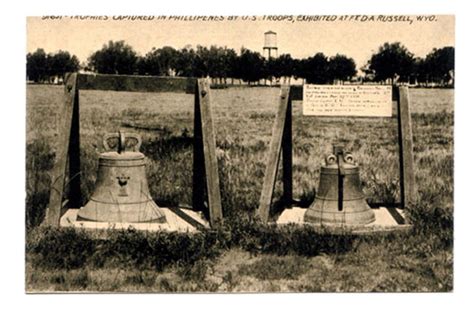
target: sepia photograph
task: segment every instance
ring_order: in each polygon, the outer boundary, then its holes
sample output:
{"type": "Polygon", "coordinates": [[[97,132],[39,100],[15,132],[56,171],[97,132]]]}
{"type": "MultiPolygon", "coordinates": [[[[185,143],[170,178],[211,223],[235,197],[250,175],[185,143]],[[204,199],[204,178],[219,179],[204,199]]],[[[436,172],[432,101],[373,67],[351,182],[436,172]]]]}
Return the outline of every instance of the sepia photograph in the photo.
{"type": "Polygon", "coordinates": [[[456,82],[455,59],[455,14],[412,14],[280,15],[52,15],[26,17],[26,82],[25,270],[25,293],[192,293],[453,292],[454,200],[454,101],[456,82]]]}

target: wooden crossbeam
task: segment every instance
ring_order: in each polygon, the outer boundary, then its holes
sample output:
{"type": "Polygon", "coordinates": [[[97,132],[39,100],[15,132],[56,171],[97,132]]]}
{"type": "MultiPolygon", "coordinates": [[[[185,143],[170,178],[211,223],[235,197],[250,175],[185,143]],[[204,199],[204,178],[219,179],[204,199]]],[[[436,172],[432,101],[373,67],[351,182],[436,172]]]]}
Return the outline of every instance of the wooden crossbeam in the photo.
{"type": "Polygon", "coordinates": [[[127,75],[111,75],[99,74],[95,75],[87,74],[78,74],[77,83],[77,88],[80,90],[106,90],[119,91],[142,92],[167,92],[190,93],[194,93],[196,78],[178,77],[141,76],[127,75]]]}

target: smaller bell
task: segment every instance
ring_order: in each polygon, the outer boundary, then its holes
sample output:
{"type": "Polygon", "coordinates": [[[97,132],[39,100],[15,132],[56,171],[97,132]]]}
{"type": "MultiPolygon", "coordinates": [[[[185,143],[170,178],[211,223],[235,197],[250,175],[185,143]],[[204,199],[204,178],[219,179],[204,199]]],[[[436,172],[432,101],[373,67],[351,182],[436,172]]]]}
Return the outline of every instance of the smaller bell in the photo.
{"type": "Polygon", "coordinates": [[[319,187],[314,201],[305,213],[304,218],[305,222],[327,225],[363,225],[371,223],[375,220],[375,215],[367,203],[360,182],[359,171],[359,167],[354,161],[352,154],[348,152],[344,152],[342,147],[338,146],[334,146],[333,154],[326,157],[325,164],[321,169],[319,187]]]}
{"type": "Polygon", "coordinates": [[[150,195],[145,170],[145,155],[139,151],[142,139],[136,134],[118,132],[106,135],[104,141],[105,153],[100,154],[98,173],[95,189],[88,203],[78,212],[78,220],[104,222],[117,222],[134,223],[145,222],[166,223],[166,216],[155,203],[150,195]]]}

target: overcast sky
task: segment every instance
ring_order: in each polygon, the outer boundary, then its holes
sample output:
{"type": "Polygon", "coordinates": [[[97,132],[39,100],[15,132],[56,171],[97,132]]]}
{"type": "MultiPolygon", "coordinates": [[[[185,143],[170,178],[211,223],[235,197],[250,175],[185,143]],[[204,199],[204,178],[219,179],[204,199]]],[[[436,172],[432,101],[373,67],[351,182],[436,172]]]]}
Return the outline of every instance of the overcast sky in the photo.
{"type": "MultiPolygon", "coordinates": [[[[312,21],[297,21],[302,19],[295,15],[283,22],[271,21],[258,17],[254,22],[250,16],[245,21],[241,16],[230,22],[227,18],[216,18],[218,21],[177,21],[168,17],[163,20],[156,16],[150,21],[115,20],[109,16],[106,21],[79,20],[66,17],[56,20],[43,19],[39,17],[31,17],[27,19],[27,51],[31,52],[41,47],[47,52],[66,50],[75,55],[82,61],[86,61],[88,56],[109,40],[124,40],[134,48],[138,53],[143,55],[153,48],[168,45],[179,49],[187,45],[200,45],[207,46],[214,45],[225,46],[239,50],[242,46],[262,53],[265,32],[271,30],[277,33],[277,41],[280,54],[288,53],[297,58],[304,58],[319,52],[331,56],[337,53],[344,54],[355,59],[358,68],[362,67],[382,43],[398,41],[405,45],[414,55],[423,57],[435,47],[454,46],[454,16],[423,16],[427,21],[419,22],[415,16],[384,16],[385,22],[380,22],[380,16],[340,16],[312,21]]],[[[312,20],[319,18],[313,15],[312,20]]]]}

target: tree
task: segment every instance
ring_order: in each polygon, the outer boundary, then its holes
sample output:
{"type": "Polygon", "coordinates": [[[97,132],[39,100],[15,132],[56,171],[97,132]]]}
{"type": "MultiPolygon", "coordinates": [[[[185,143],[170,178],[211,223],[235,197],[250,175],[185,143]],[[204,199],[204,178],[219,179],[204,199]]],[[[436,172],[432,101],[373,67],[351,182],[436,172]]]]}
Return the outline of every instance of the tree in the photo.
{"type": "Polygon", "coordinates": [[[414,59],[412,71],[412,75],[414,79],[414,83],[418,82],[419,83],[424,83],[428,82],[428,74],[425,59],[418,57],[414,59]]]}
{"type": "Polygon", "coordinates": [[[413,54],[407,50],[408,49],[398,42],[393,43],[384,43],[379,49],[377,53],[373,54],[368,63],[368,70],[373,73],[375,81],[385,81],[386,79],[390,79],[392,83],[399,76],[401,81],[407,81],[412,71],[414,61],[413,54]]]}
{"type": "Polygon", "coordinates": [[[42,48],[38,48],[34,53],[27,53],[27,75],[30,81],[41,82],[45,80],[47,76],[47,57],[45,52],[42,48]]]}
{"type": "Polygon", "coordinates": [[[176,68],[176,61],[178,57],[178,51],[170,46],[166,46],[158,49],[153,48],[150,52],[146,54],[144,58],[139,58],[138,63],[138,70],[139,74],[143,74],[163,76],[168,76],[172,75],[176,68]]]}
{"type": "Polygon", "coordinates": [[[71,56],[69,52],[60,50],[57,53],[48,55],[47,63],[48,65],[48,76],[52,77],[56,76],[61,79],[65,79],[64,78],[65,73],[71,72],[75,72],[79,70],[79,61],[75,55],[71,56]]]}
{"type": "Polygon", "coordinates": [[[276,58],[271,57],[266,61],[265,70],[266,77],[270,79],[274,77],[278,79],[284,77],[286,83],[286,78],[291,77],[294,73],[294,61],[291,56],[292,55],[287,54],[283,54],[276,58]]]}
{"type": "Polygon", "coordinates": [[[66,51],[59,51],[56,53],[52,53],[46,54],[43,49],[38,49],[33,53],[27,54],[27,75],[29,79],[35,82],[43,82],[47,80],[49,81],[53,77],[57,77],[63,79],[66,72],[75,72],[79,70],[79,61],[77,57],[66,51]]]}
{"type": "Polygon", "coordinates": [[[284,54],[279,56],[276,60],[276,66],[278,71],[277,71],[280,77],[284,77],[286,83],[286,79],[288,79],[295,74],[295,64],[294,60],[291,56],[290,54],[284,54]]]}
{"type": "Polygon", "coordinates": [[[225,73],[224,78],[225,82],[229,76],[232,80],[232,84],[234,79],[235,78],[239,78],[238,63],[238,58],[237,54],[233,49],[229,49],[225,48],[224,55],[223,60],[224,58],[224,63],[225,73]]]}
{"type": "Polygon", "coordinates": [[[346,56],[337,54],[337,55],[330,58],[328,64],[328,76],[332,81],[337,80],[344,81],[348,80],[356,74],[356,66],[354,60],[351,58],[347,58],[346,56]]]}
{"type": "Polygon", "coordinates": [[[208,48],[198,45],[196,48],[196,53],[193,57],[192,61],[193,69],[193,76],[200,77],[206,77],[211,74],[210,73],[210,67],[211,69],[210,62],[211,58],[210,57],[210,51],[208,48]]]}
{"type": "Polygon", "coordinates": [[[176,68],[176,74],[179,76],[188,77],[195,76],[195,68],[194,66],[196,57],[196,53],[191,46],[186,46],[178,52],[178,56],[177,56],[175,64],[176,68]]]}
{"type": "Polygon", "coordinates": [[[323,84],[328,83],[329,79],[328,74],[328,61],[326,56],[322,53],[318,53],[311,57],[306,59],[300,60],[297,64],[296,70],[296,74],[298,77],[306,79],[306,82],[310,84],[323,84]]]}
{"type": "Polygon", "coordinates": [[[229,75],[230,71],[230,65],[232,62],[232,54],[236,53],[232,50],[226,49],[228,48],[211,46],[210,50],[210,59],[209,64],[210,66],[209,71],[209,75],[214,78],[218,78],[221,85],[229,75]]]}
{"type": "Polygon", "coordinates": [[[247,49],[243,48],[242,47],[241,52],[239,59],[239,67],[242,80],[246,81],[250,86],[250,82],[254,82],[259,80],[264,77],[264,67],[265,61],[263,57],[257,52],[253,52],[247,49]]]}
{"type": "Polygon", "coordinates": [[[90,56],[88,60],[90,67],[98,73],[107,74],[134,74],[137,68],[138,56],[131,46],[127,45],[124,41],[109,41],[108,44],[104,44],[103,48],[97,51],[90,56]]]}
{"type": "Polygon", "coordinates": [[[440,49],[435,48],[425,57],[425,66],[427,75],[432,81],[443,82],[448,82],[453,79],[455,50],[454,47],[444,47],[440,49]]]}

